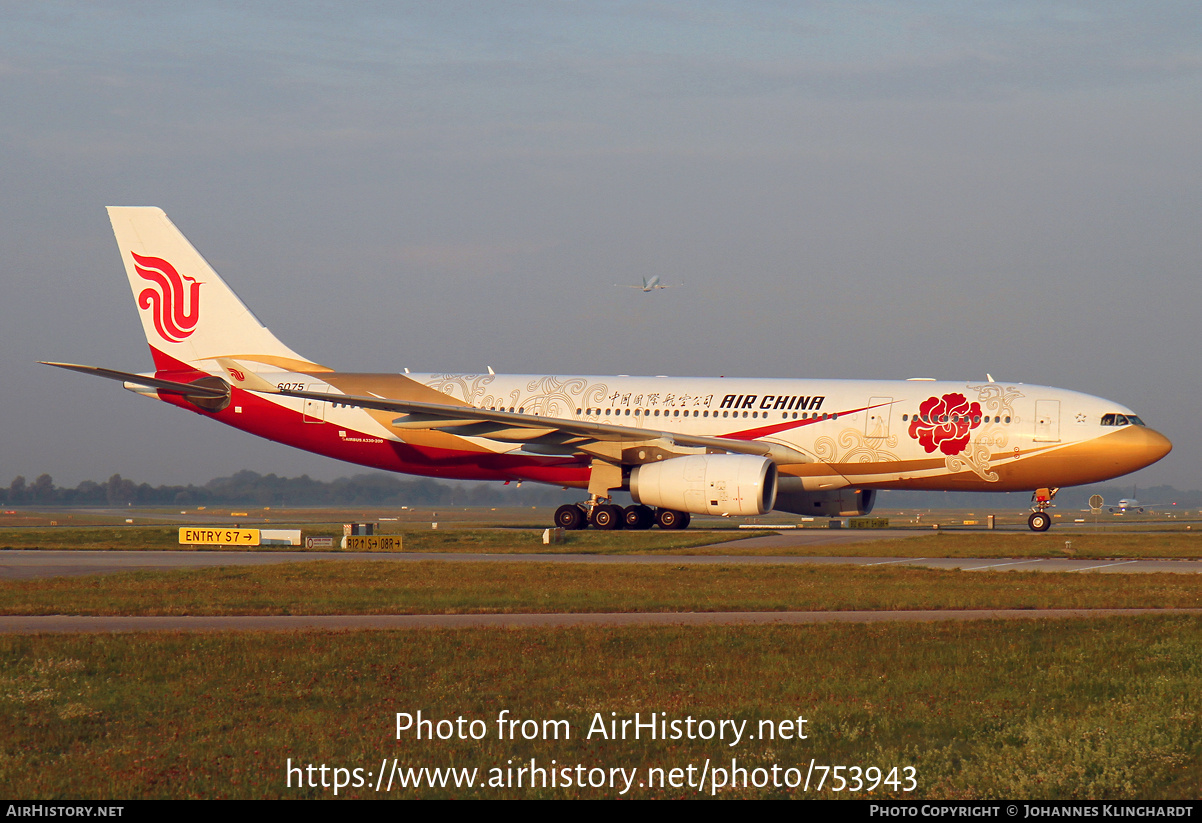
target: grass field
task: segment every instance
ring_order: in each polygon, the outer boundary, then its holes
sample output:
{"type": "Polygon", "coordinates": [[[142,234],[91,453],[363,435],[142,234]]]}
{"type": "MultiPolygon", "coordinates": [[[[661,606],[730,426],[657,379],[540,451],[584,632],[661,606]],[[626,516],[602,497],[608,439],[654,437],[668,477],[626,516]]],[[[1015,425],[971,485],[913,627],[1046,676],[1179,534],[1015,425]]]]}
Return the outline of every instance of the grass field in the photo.
{"type": "MultiPolygon", "coordinates": [[[[899,784],[861,792],[833,791],[833,776],[819,792],[814,772],[811,789],[736,787],[717,790],[723,797],[1120,798],[1198,798],[1202,785],[1202,619],[1151,617],[1051,622],[719,628],[492,630],[325,633],[0,637],[0,782],[9,797],[96,799],[175,797],[333,797],[331,786],[288,785],[287,762],[377,772],[384,766],[478,769],[477,781],[514,779],[519,765],[634,769],[633,797],[709,797],[720,768],[747,767],[747,779],[802,779],[812,759],[820,766],[898,769],[899,784]],[[708,740],[586,739],[594,720],[629,719],[636,713],[671,719],[771,721],[806,719],[807,739],[708,740]],[[416,740],[412,732],[396,734],[396,712],[421,712],[426,719],[481,719],[485,733],[480,740],[416,740]],[[503,709],[516,719],[566,720],[570,740],[499,740],[495,721],[503,709]],[[684,786],[637,786],[676,768],[684,786]],[[915,791],[899,791],[906,766],[913,769],[915,791]],[[699,790],[687,777],[698,779],[708,758],[710,781],[699,790]]],[[[617,788],[411,788],[376,794],[373,777],[339,797],[615,797],[617,788]]]]}
{"type": "Polygon", "coordinates": [[[1202,575],[1160,574],[1117,575],[1022,572],[975,572],[889,567],[634,565],[608,566],[538,563],[388,563],[320,561],[311,563],[201,569],[178,572],[134,572],[111,575],[0,582],[0,614],[195,615],[246,614],[369,614],[832,610],[1039,608],[1202,608],[1202,575]]]}

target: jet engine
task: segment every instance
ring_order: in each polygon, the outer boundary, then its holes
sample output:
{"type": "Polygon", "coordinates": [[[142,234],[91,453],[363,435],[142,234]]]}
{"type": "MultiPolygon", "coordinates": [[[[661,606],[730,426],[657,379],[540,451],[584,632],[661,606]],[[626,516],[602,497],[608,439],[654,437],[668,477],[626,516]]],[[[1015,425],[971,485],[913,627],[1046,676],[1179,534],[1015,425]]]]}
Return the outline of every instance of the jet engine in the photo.
{"type": "Polygon", "coordinates": [[[825,491],[805,491],[799,478],[780,478],[775,506],[777,510],[799,514],[826,517],[845,517],[865,515],[871,512],[875,502],[875,490],[847,488],[825,491]]]}
{"type": "Polygon", "coordinates": [[[640,465],[631,470],[629,482],[630,493],[636,503],[698,514],[737,515],[756,515],[768,512],[773,508],[776,495],[777,470],[772,460],[752,455],[701,454],[673,458],[659,462],[640,465]]]}

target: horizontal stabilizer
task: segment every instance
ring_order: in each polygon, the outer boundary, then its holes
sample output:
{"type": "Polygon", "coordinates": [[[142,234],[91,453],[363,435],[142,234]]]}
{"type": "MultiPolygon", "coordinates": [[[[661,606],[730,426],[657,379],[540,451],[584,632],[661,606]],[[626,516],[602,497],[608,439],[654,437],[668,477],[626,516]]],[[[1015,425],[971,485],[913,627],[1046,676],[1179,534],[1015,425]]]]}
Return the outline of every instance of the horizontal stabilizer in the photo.
{"type": "Polygon", "coordinates": [[[93,375],[165,391],[175,392],[193,397],[224,398],[228,395],[228,388],[222,389],[197,384],[172,381],[92,366],[42,361],[38,361],[42,364],[93,375]]]}

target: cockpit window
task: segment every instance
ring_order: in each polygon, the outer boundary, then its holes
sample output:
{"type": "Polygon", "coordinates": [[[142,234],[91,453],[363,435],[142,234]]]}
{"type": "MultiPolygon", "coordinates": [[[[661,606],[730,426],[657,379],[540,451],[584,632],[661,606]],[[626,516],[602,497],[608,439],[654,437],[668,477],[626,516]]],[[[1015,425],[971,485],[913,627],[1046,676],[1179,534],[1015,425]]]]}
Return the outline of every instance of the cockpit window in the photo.
{"type": "Polygon", "coordinates": [[[1144,422],[1138,417],[1134,415],[1128,415],[1117,413],[1109,413],[1102,416],[1101,425],[1106,426],[1119,426],[1132,425],[1145,426],[1144,422]]]}

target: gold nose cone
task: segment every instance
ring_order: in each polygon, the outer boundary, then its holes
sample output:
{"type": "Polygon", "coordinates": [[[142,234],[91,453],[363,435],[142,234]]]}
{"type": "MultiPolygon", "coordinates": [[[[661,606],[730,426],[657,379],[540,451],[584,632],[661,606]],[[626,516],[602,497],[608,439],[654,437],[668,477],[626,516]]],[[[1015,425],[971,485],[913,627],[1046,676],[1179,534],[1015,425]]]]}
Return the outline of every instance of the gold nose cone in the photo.
{"type": "Polygon", "coordinates": [[[1124,428],[1113,439],[1113,444],[1117,449],[1119,458],[1126,467],[1124,471],[1130,472],[1143,468],[1161,459],[1171,451],[1172,443],[1165,436],[1150,428],[1132,425],[1124,428]]]}
{"type": "Polygon", "coordinates": [[[1147,442],[1145,446],[1148,456],[1148,464],[1155,462],[1166,456],[1172,449],[1172,443],[1165,436],[1154,430],[1142,427],[1147,442]]]}

